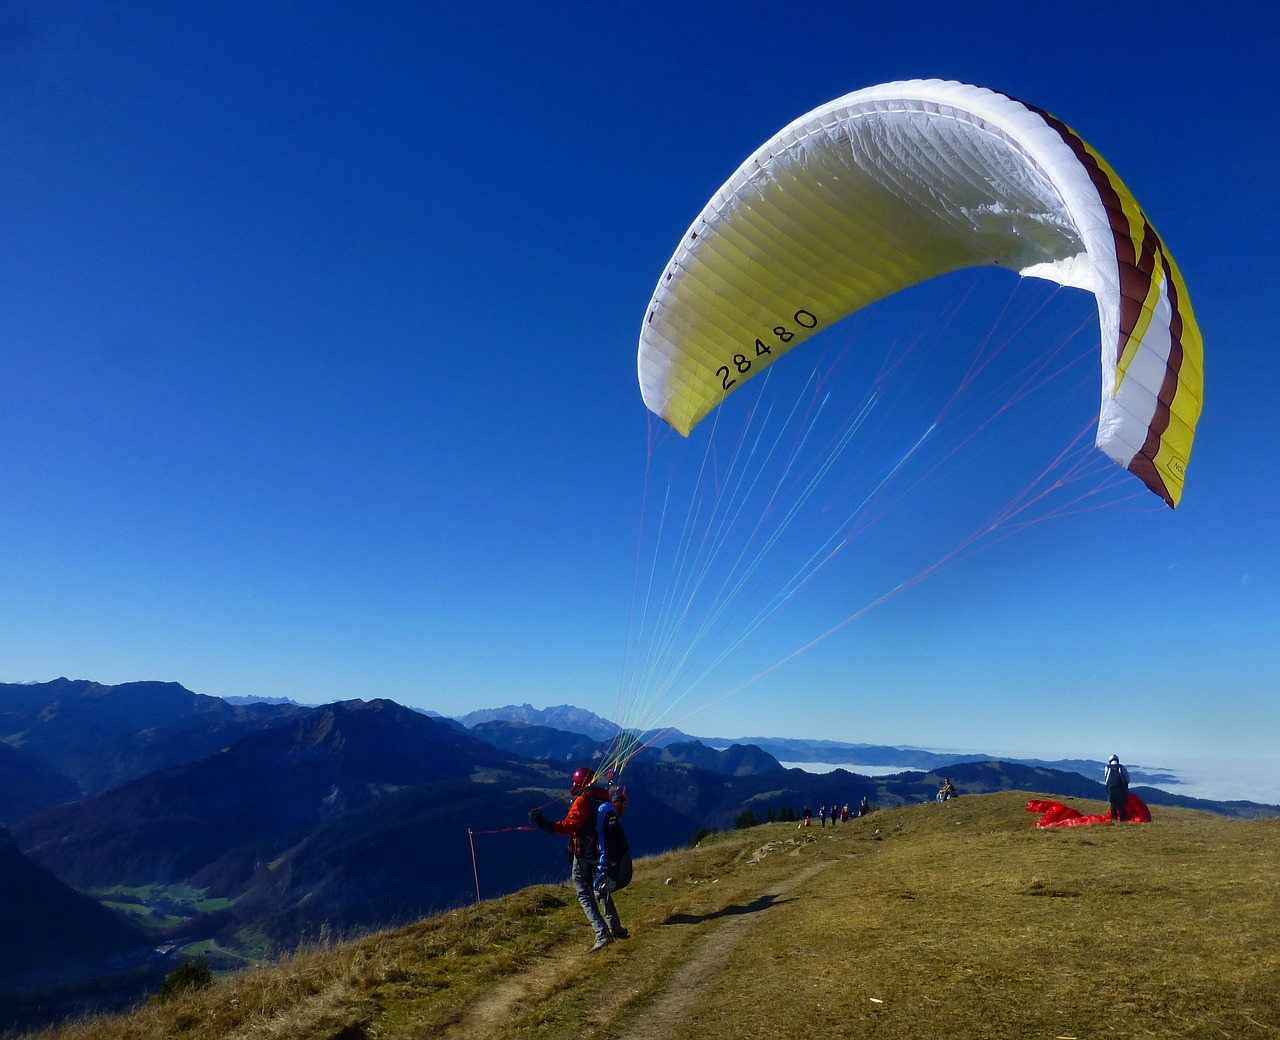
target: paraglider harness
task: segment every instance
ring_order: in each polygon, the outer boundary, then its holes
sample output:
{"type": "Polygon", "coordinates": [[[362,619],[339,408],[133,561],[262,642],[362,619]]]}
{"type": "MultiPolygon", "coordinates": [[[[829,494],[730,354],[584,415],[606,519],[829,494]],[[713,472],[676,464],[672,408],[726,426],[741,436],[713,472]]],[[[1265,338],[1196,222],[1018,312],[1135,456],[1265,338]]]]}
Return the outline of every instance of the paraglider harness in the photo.
{"type": "Polygon", "coordinates": [[[1118,795],[1127,795],[1129,787],[1129,778],[1122,764],[1118,763],[1108,763],[1105,784],[1110,796],[1114,798],[1118,795]]]}
{"type": "Polygon", "coordinates": [[[611,798],[604,788],[593,785],[584,789],[578,788],[568,816],[558,824],[545,819],[540,809],[536,808],[529,812],[530,822],[545,832],[569,834],[567,857],[570,864],[577,860],[592,868],[593,888],[600,896],[625,887],[632,878],[632,861],[628,842],[619,819],[627,800],[624,788],[611,798]],[[564,824],[576,828],[570,832],[564,824]]]}
{"type": "Polygon", "coordinates": [[[626,887],[632,878],[633,865],[628,842],[620,820],[620,807],[626,804],[625,791],[619,792],[617,805],[599,788],[594,787],[582,793],[589,803],[590,831],[585,823],[582,830],[572,839],[573,852],[581,858],[590,854],[588,842],[593,840],[598,853],[595,868],[593,888],[597,895],[603,896],[626,887]]]}

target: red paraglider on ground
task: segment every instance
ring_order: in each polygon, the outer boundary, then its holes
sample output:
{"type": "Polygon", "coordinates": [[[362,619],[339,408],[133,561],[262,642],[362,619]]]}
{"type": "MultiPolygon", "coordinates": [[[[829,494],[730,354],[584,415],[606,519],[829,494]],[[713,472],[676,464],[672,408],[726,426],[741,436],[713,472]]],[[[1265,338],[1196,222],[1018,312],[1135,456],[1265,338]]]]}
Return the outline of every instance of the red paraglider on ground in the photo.
{"type": "MultiPolygon", "coordinates": [[[[1041,813],[1041,817],[1033,826],[1040,828],[1102,824],[1111,822],[1110,814],[1092,815],[1083,814],[1075,809],[1055,801],[1032,800],[1026,805],[1027,811],[1041,813]]],[[[1150,810],[1144,801],[1134,793],[1130,792],[1125,807],[1124,822],[1139,823],[1151,823],[1150,810]]]]}

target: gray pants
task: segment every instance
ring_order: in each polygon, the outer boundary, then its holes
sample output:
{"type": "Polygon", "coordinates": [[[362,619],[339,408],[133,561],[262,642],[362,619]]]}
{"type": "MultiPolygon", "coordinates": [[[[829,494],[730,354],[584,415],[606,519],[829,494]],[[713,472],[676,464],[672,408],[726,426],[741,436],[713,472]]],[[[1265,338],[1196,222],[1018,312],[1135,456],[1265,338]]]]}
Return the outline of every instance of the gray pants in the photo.
{"type": "Polygon", "coordinates": [[[574,888],[588,920],[593,928],[597,941],[609,938],[612,932],[622,931],[622,925],[611,895],[607,893],[599,898],[599,904],[592,888],[595,874],[595,861],[582,859],[574,857],[571,876],[574,888]]]}

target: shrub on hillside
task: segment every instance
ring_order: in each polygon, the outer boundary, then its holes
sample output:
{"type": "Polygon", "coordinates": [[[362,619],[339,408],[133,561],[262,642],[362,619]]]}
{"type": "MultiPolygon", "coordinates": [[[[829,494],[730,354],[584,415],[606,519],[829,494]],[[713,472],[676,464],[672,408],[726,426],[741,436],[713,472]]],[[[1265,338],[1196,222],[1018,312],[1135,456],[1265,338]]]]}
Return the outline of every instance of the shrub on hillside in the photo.
{"type": "Polygon", "coordinates": [[[155,998],[156,1002],[163,1003],[185,993],[207,988],[214,983],[214,977],[208,959],[202,955],[195,958],[185,957],[177,967],[165,977],[155,998]]]}
{"type": "Polygon", "coordinates": [[[711,827],[704,827],[695,832],[686,844],[686,848],[694,848],[698,846],[703,839],[717,833],[716,829],[711,827]]]}

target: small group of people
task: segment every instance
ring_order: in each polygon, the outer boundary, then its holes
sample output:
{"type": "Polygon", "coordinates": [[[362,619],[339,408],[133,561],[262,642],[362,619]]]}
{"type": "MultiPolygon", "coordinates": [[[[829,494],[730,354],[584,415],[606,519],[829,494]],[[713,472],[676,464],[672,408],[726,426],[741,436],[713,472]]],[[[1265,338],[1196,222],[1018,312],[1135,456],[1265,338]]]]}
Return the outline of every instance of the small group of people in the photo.
{"type": "MultiPolygon", "coordinates": [[[[847,802],[842,807],[834,803],[829,808],[824,804],[820,806],[817,814],[821,828],[825,829],[828,818],[834,828],[837,822],[847,822],[853,818],[867,815],[871,810],[868,798],[863,796],[856,810],[851,810],[847,802]]],[[[800,827],[806,828],[811,826],[813,816],[813,812],[809,806],[804,806],[802,810],[802,819],[800,827]]]]}

